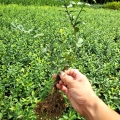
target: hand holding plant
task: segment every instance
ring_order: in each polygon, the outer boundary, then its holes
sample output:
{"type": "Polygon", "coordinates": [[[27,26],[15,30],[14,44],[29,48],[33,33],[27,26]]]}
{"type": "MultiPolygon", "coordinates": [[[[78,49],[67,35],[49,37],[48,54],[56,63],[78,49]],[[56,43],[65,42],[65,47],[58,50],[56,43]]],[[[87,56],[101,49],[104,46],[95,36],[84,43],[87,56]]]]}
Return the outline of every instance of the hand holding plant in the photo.
{"type": "MultiPolygon", "coordinates": [[[[97,97],[94,92],[91,86],[91,85],[86,77],[87,76],[85,76],[76,69],[69,69],[64,72],[62,72],[60,76],[61,80],[60,79],[59,84],[56,85],[58,89],[59,89],[65,93],[74,109],[79,113],[84,116],[86,114],[84,110],[90,108],[88,107],[93,107],[92,105],[93,101],[94,103],[97,97]]],[[[56,78],[56,75],[54,75],[54,78],[56,78]]]]}
{"type": "MultiPolygon", "coordinates": [[[[120,119],[120,115],[118,114],[107,106],[95,93],[92,88],[91,85],[86,77],[86,76],[81,73],[76,69],[70,69],[63,72],[61,72],[60,79],[61,77],[61,82],[60,80],[58,85],[57,83],[57,88],[64,92],[68,98],[71,104],[74,109],[88,120],[116,120],[120,119]]],[[[54,75],[54,78],[56,78],[56,75],[54,75]]]]}
{"type": "MultiPolygon", "coordinates": [[[[60,79],[59,75],[57,75],[57,76],[54,83],[54,87],[46,99],[43,101],[38,102],[35,108],[35,112],[38,117],[38,119],[48,119],[46,118],[52,119],[50,118],[56,119],[62,116],[62,112],[66,109],[66,106],[65,101],[62,95],[58,90],[56,87],[56,84],[59,83],[60,79]]],[[[65,11],[67,14],[69,18],[69,20],[74,32],[73,33],[73,38],[75,38],[74,45],[73,45],[74,47],[72,51],[73,51],[72,55],[71,57],[69,53],[64,55],[63,55],[66,61],[67,65],[68,66],[72,66],[73,63],[73,66],[76,61],[76,57],[77,49],[78,48],[80,47],[82,42],[80,41],[82,40],[77,38],[77,33],[79,30],[80,29],[76,26],[81,22],[79,21],[78,20],[79,16],[81,12],[82,11],[84,6],[82,6],[77,16],[78,17],[73,17],[75,16],[71,15],[72,14],[70,13],[74,11],[69,11],[68,8],[67,3],[66,5],[66,0],[64,0],[64,6],[66,10],[65,11]],[[70,59],[67,59],[68,58],[70,59]]],[[[69,95],[66,94],[69,98],[72,104],[76,106],[77,106],[77,103],[76,105],[74,100],[73,102],[72,96],[70,99],[70,93],[68,93],[69,95]]],[[[67,46],[65,49],[65,53],[67,53],[67,46]]],[[[66,70],[66,66],[64,66],[64,70],[66,70]]],[[[58,84],[58,88],[60,87],[58,84]]],[[[76,107],[75,109],[77,109],[76,107]]],[[[67,88],[66,89],[67,91],[67,88]]]]}

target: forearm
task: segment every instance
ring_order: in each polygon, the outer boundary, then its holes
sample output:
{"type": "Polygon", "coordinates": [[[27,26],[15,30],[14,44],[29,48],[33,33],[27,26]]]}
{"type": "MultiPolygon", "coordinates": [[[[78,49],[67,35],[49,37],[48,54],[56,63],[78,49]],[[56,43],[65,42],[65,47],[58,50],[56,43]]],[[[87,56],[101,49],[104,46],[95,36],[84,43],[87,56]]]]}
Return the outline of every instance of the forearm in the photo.
{"type": "Polygon", "coordinates": [[[85,110],[83,110],[85,114],[84,113],[84,117],[88,120],[120,120],[120,115],[118,114],[107,106],[102,100],[97,97],[96,97],[93,102],[94,103],[91,102],[88,106],[83,109],[85,110]]]}

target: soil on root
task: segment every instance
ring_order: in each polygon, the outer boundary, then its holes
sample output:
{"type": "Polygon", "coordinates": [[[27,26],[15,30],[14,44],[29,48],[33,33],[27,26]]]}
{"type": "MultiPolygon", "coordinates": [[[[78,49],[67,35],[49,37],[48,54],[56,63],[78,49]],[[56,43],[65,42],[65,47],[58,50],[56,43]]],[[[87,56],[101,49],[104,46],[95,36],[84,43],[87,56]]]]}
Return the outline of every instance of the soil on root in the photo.
{"type": "Polygon", "coordinates": [[[59,119],[62,115],[62,113],[66,108],[66,106],[65,101],[62,95],[56,87],[56,85],[60,79],[60,78],[58,75],[57,78],[55,82],[54,88],[52,93],[48,95],[48,96],[45,100],[38,102],[34,109],[35,111],[36,116],[37,114],[37,120],[58,120],[58,117],[59,119]]]}

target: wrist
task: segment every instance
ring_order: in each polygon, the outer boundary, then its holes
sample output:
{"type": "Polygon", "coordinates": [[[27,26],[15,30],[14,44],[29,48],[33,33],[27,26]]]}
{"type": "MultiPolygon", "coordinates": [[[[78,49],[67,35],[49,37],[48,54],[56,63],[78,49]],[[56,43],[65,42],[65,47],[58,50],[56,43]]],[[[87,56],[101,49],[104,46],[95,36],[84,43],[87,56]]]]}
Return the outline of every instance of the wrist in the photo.
{"type": "Polygon", "coordinates": [[[81,106],[82,112],[82,116],[83,116],[88,120],[96,120],[93,118],[96,118],[96,112],[98,108],[100,101],[101,101],[99,97],[98,99],[98,96],[95,94],[91,95],[91,97],[93,99],[87,98],[90,100],[86,103],[84,103],[86,104],[81,106]]]}
{"type": "Polygon", "coordinates": [[[98,96],[95,95],[91,98],[94,98],[89,100],[89,103],[86,104],[82,106],[81,107],[82,111],[82,115],[88,120],[116,120],[120,119],[120,115],[118,114],[107,106],[98,96]]]}

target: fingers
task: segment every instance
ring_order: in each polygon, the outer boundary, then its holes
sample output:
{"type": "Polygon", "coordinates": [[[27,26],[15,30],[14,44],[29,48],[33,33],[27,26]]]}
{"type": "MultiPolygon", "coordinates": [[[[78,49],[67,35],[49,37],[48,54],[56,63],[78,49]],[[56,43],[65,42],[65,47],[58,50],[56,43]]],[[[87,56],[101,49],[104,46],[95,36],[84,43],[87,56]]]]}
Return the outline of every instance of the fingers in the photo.
{"type": "MultiPolygon", "coordinates": [[[[64,71],[66,74],[76,79],[78,76],[82,75],[82,73],[80,73],[78,69],[74,69],[70,68],[69,69],[64,71]]],[[[57,74],[54,74],[53,77],[55,80],[57,76],[57,74]]]]}
{"type": "Polygon", "coordinates": [[[74,78],[68,75],[64,72],[61,72],[60,76],[61,80],[65,83],[64,84],[68,86],[69,88],[73,86],[73,81],[74,83],[73,79],[74,78]]]}
{"type": "MultiPolygon", "coordinates": [[[[75,77],[75,76],[80,74],[79,70],[78,69],[74,69],[70,68],[69,69],[64,71],[65,73],[73,77],[75,77]]],[[[54,74],[53,77],[55,80],[57,76],[57,74],[54,74]]]]}
{"type": "Polygon", "coordinates": [[[68,95],[68,88],[67,90],[66,86],[58,84],[55,86],[67,95],[66,96],[68,95]]]}
{"type": "MultiPolygon", "coordinates": [[[[76,80],[81,81],[85,79],[85,76],[80,72],[78,71],[80,70],[69,68],[71,69],[66,70],[63,72],[61,72],[60,76],[61,80],[59,81],[59,85],[64,85],[66,87],[70,88],[74,86],[75,84],[74,85],[75,81],[76,80]]],[[[53,76],[54,80],[57,76],[57,74],[53,75],[53,76]]]]}
{"type": "Polygon", "coordinates": [[[57,78],[57,74],[54,74],[53,77],[55,80],[57,78]]]}
{"type": "MultiPolygon", "coordinates": [[[[67,86],[61,79],[58,84],[62,86],[63,85],[67,87],[67,86]]],[[[56,81],[56,79],[58,75],[59,74],[54,74],[53,77],[55,79],[56,81]]],[[[58,89],[60,89],[59,87],[58,89]]]]}
{"type": "MultiPolygon", "coordinates": [[[[57,83],[56,86],[56,87],[66,94],[67,97],[68,89],[62,80],[60,80],[58,85],[57,83]]],[[[57,78],[57,74],[54,74],[53,77],[55,80],[57,78]]]]}
{"type": "Polygon", "coordinates": [[[65,85],[64,82],[60,80],[59,83],[61,85],[65,85]]]}
{"type": "Polygon", "coordinates": [[[71,68],[65,71],[66,73],[67,74],[73,77],[74,78],[76,78],[81,75],[81,74],[78,69],[73,69],[71,68]]]}
{"type": "Polygon", "coordinates": [[[66,72],[65,70],[66,74],[67,74],[73,77],[74,80],[83,81],[87,80],[86,76],[79,71],[78,69],[73,69],[72,68],[68,69],[66,72]]]}

